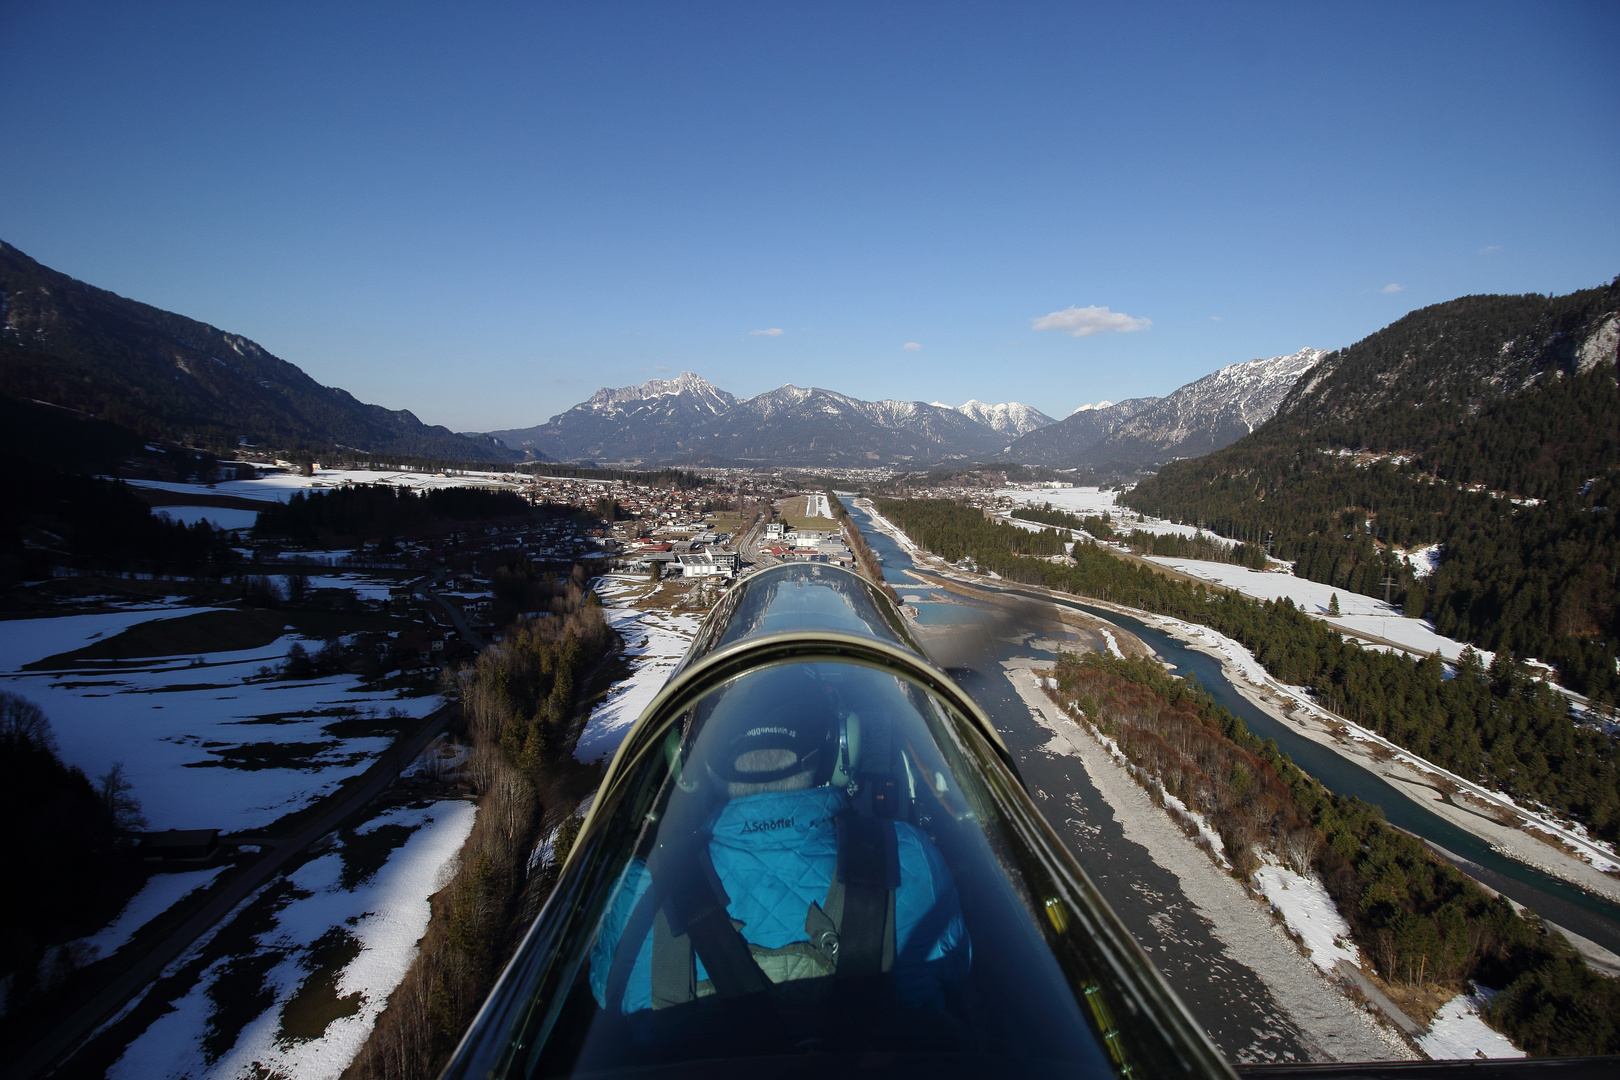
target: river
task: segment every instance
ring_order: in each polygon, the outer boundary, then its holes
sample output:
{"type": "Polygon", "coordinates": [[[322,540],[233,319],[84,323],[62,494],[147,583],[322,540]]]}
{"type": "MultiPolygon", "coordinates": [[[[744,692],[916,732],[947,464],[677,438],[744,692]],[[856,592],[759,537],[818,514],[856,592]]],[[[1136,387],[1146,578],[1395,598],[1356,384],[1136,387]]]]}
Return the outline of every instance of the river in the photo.
{"type": "MultiPolygon", "coordinates": [[[[1381,808],[1391,823],[1438,846],[1466,873],[1558,924],[1620,954],[1620,906],[1545,874],[1497,852],[1487,842],[1412,801],[1379,776],[1266,714],[1240,693],[1227,678],[1218,659],[1188,647],[1145,621],[1076,600],[1056,599],[1056,603],[1100,617],[1137,635],[1179,674],[1193,676],[1220,703],[1242,719],[1254,733],[1273,739],[1299,766],[1338,794],[1354,796],[1381,808]]],[[[903,593],[923,595],[914,578],[904,572],[915,565],[900,544],[872,526],[867,515],[850,508],[869,543],[883,561],[885,578],[903,593]]],[[[958,605],[929,602],[914,604],[929,623],[946,622],[961,615],[972,618],[971,610],[958,605]]],[[[1038,595],[1015,587],[1001,587],[997,591],[1033,596],[1038,595]]],[[[1031,653],[1027,646],[1009,650],[1007,655],[1031,653]]],[[[981,702],[990,710],[991,700],[981,702]]]]}
{"type": "MultiPolygon", "coordinates": [[[[1077,758],[1042,752],[1053,736],[1033,718],[997,661],[1015,656],[1056,657],[1031,646],[1004,646],[1002,656],[988,655],[968,670],[952,667],[953,674],[996,722],[1033,797],[1105,899],[1131,931],[1220,1050],[1233,1062],[1307,1061],[1320,1056],[1264,981],[1216,936],[1214,926],[1186,895],[1177,876],[1157,863],[1146,849],[1126,837],[1124,827],[1077,758]]],[[[849,506],[849,512],[884,562],[885,576],[914,605],[928,624],[974,623],[987,613],[971,604],[928,601],[930,591],[902,573],[913,563],[892,539],[871,526],[867,515],[849,506]]]]}

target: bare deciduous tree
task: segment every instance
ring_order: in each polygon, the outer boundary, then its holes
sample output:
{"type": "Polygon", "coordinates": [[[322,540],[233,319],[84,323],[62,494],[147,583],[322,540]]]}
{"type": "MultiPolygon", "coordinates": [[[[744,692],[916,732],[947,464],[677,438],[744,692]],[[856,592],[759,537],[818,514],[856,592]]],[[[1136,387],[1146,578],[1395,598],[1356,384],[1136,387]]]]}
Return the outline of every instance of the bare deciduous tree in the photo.
{"type": "Polygon", "coordinates": [[[123,761],[116,761],[98,781],[98,792],[105,808],[117,828],[127,831],[137,831],[146,827],[147,819],[142,811],[140,803],[133,793],[133,785],[128,781],[123,761]]]}
{"type": "Polygon", "coordinates": [[[1302,824],[1283,835],[1283,854],[1292,870],[1301,875],[1308,874],[1322,842],[1322,837],[1315,829],[1302,824]]]}
{"type": "Polygon", "coordinates": [[[39,706],[24,697],[8,691],[0,691],[0,740],[13,747],[30,746],[55,751],[56,745],[49,721],[39,706]]]}

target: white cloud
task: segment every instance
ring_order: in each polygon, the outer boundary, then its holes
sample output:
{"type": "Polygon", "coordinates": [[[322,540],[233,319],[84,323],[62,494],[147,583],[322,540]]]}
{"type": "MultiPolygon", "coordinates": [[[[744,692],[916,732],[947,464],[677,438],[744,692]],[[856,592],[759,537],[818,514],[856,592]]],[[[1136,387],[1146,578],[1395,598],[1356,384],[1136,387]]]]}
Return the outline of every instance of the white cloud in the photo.
{"type": "Polygon", "coordinates": [[[903,349],[910,351],[920,351],[922,348],[921,344],[916,342],[908,342],[903,345],[903,349]]]}
{"type": "Polygon", "coordinates": [[[1033,328],[1037,330],[1058,330],[1065,331],[1076,337],[1084,337],[1106,332],[1127,333],[1151,328],[1151,319],[1135,318],[1121,312],[1111,312],[1107,306],[1090,306],[1082,308],[1072,306],[1033,320],[1033,328]]]}
{"type": "Polygon", "coordinates": [[[1381,292],[1385,294],[1394,294],[1403,290],[1405,286],[1393,282],[1383,287],[1381,292]]]}
{"type": "Polygon", "coordinates": [[[748,336],[780,337],[784,335],[784,330],[780,328],[763,329],[750,331],[748,336]]]}
{"type": "Polygon", "coordinates": [[[1497,252],[1501,250],[1501,245],[1489,245],[1479,249],[1478,254],[1483,256],[1497,252]]]}
{"type": "Polygon", "coordinates": [[[1217,315],[1210,316],[1210,320],[1216,322],[1222,322],[1222,317],[1217,315]]]}

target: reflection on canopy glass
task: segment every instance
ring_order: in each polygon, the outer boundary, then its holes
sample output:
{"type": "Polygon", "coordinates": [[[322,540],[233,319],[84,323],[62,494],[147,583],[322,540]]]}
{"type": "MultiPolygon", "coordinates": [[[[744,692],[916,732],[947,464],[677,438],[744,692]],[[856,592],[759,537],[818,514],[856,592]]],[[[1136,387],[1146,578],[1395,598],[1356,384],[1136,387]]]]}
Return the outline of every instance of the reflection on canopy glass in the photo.
{"type": "Polygon", "coordinates": [[[1060,853],[974,707],[916,655],[901,623],[887,633],[886,603],[853,575],[783,569],[735,591],[711,619],[697,647],[711,662],[687,665],[623,747],[563,879],[447,1076],[802,1074],[863,1063],[891,1075],[1229,1075],[1077,871],[1060,853]],[[831,637],[858,622],[864,643],[831,637]]]}

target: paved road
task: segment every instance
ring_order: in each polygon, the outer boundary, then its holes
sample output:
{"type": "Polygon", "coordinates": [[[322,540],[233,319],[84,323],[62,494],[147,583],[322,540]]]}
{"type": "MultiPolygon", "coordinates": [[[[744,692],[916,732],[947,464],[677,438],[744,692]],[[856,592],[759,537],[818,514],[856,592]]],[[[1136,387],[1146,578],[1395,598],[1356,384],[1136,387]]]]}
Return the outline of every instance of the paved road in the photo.
{"type": "Polygon", "coordinates": [[[743,559],[752,563],[760,569],[775,565],[778,560],[759,549],[759,544],[765,522],[762,516],[736,543],[736,549],[743,559]]]}
{"type": "Polygon", "coordinates": [[[96,1028],[151,982],[207,931],[312,844],[334,830],[380,795],[445,727],[455,710],[448,704],[430,715],[421,731],[370,767],[364,785],[290,840],[280,841],[159,945],[79,1007],[74,1013],[3,1069],[0,1080],[16,1080],[49,1074],[81,1047],[96,1028]]]}
{"type": "Polygon", "coordinates": [[[456,630],[476,649],[482,649],[485,643],[481,636],[471,629],[460,609],[431,588],[426,580],[416,586],[416,592],[426,598],[435,601],[445,610],[456,630]]]}

